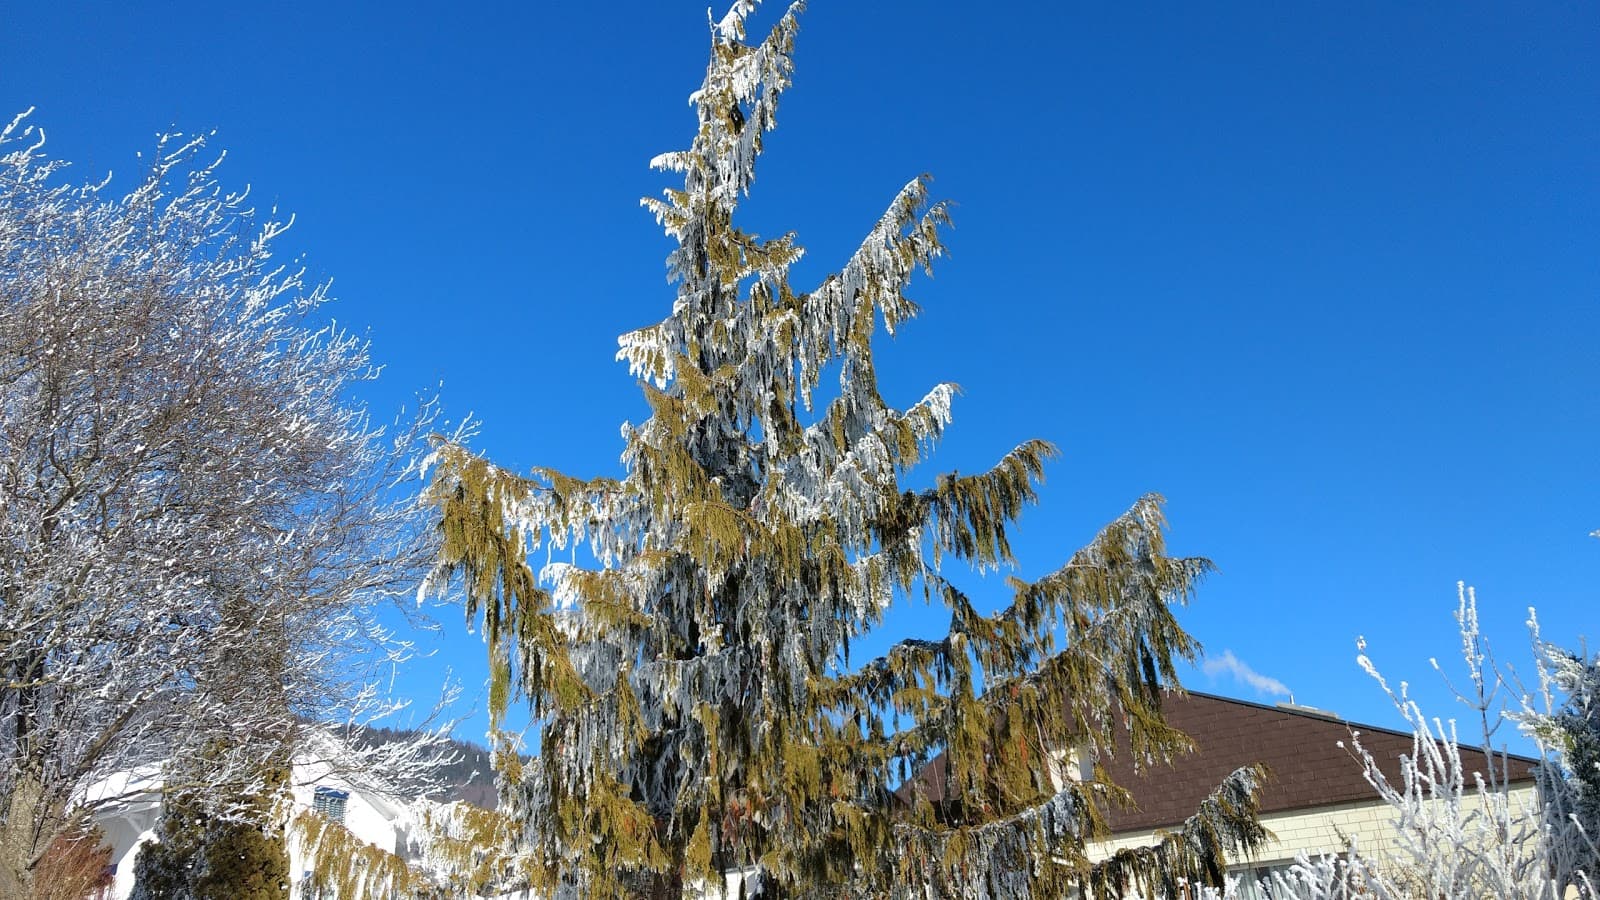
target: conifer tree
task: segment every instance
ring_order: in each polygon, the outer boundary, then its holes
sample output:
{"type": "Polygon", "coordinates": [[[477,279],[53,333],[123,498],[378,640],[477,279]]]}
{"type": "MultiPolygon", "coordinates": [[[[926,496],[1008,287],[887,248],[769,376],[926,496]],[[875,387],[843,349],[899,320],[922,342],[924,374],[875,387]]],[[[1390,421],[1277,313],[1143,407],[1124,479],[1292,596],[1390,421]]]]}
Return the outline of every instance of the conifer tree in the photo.
{"type": "Polygon", "coordinates": [[[282,766],[273,768],[264,790],[248,798],[250,815],[241,816],[236,808],[231,815],[216,814],[217,803],[205,793],[180,788],[166,791],[155,841],[142,845],[135,863],[135,884],[131,900],[288,900],[290,873],[283,825],[279,814],[288,773],[282,766]]]}
{"type": "Polygon", "coordinates": [[[1600,890],[1600,656],[1589,656],[1586,648],[1574,651],[1538,640],[1535,632],[1541,693],[1546,701],[1545,711],[1525,710],[1520,718],[1524,729],[1538,742],[1546,757],[1538,770],[1544,838],[1553,882],[1561,892],[1581,891],[1579,896],[1592,897],[1600,890]],[[1551,699],[1558,694],[1562,699],[1558,707],[1551,699]]]}
{"type": "Polygon", "coordinates": [[[492,665],[491,714],[524,697],[539,728],[539,756],[525,765],[508,753],[503,788],[548,892],[558,896],[683,896],[738,869],[748,895],[1007,898],[1176,893],[1189,881],[1219,883],[1227,854],[1256,846],[1265,836],[1254,815],[1258,770],[1238,771],[1191,820],[1158,844],[1093,865],[1083,848],[1121,792],[1101,776],[1065,778],[1066,756],[1092,761],[1120,746],[1150,762],[1187,746],[1161,716],[1161,693],[1199,648],[1173,616],[1211,565],[1165,554],[1160,496],[1145,495],[1058,570],[1032,583],[1012,579],[1010,605],[986,616],[942,567],[1011,565],[1010,531],[1056,450],[1043,440],[1024,441],[984,474],[941,476],[927,489],[901,483],[942,436],[956,387],[941,383],[908,409],[892,409],[879,394],[872,343],[880,322],[892,334],[919,311],[905,291],[913,274],[939,258],[946,206],[930,202],[924,177],[906,183],[844,267],[808,291],[790,284],[789,270],[802,254],[793,234],[762,241],[733,222],[790,76],[800,2],[794,3],[761,42],[745,42],[756,0],[738,0],[713,28],[706,82],[691,97],[699,122],[691,148],[657,157],[654,167],[683,175],[683,187],[643,202],[677,244],[667,261],[678,294],[667,319],[620,337],[619,357],[639,379],[652,415],[624,428],[623,477],[582,479],[545,468],[514,475],[452,442],[439,443],[430,495],[439,508],[443,548],[429,587],[464,581],[468,617],[482,619],[492,665]],[[949,633],[941,640],[906,640],[864,665],[849,658],[850,643],[880,623],[891,602],[916,595],[949,607],[949,633]],[[942,752],[949,779],[936,804],[909,775],[942,752]],[[584,542],[596,564],[534,563],[535,550],[584,542]]]}

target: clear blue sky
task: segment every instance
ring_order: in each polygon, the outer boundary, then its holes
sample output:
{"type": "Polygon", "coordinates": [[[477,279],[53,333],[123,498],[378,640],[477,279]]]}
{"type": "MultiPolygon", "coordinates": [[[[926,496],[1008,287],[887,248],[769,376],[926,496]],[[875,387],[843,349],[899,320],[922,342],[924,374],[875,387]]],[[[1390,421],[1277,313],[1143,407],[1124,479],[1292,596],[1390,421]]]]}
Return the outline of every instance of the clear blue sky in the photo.
{"type": "MultiPolygon", "coordinates": [[[[1426,659],[1452,657],[1455,581],[1477,584],[1486,627],[1507,659],[1526,660],[1525,607],[1537,604],[1551,639],[1600,638],[1593,612],[1600,569],[1596,339],[1600,331],[1600,19],[1592,3],[1066,4],[815,0],[802,22],[795,86],[785,100],[743,222],[764,235],[794,229],[811,251],[799,282],[810,285],[847,255],[901,184],[921,171],[956,205],[951,260],[912,290],[926,314],[882,350],[886,392],[902,405],[943,379],[966,388],[936,467],[978,471],[1025,437],[1047,437],[1065,451],[1018,542],[1024,577],[1048,571],[1145,490],[1168,495],[1174,550],[1212,557],[1221,569],[1181,619],[1215,655],[1227,650],[1311,704],[1382,725],[1396,718],[1352,661],[1358,633],[1392,679],[1410,678],[1434,712],[1452,715],[1426,659]]],[[[472,411],[485,424],[479,446],[514,468],[547,463],[577,474],[616,472],[620,421],[645,414],[626,369],[612,361],[616,334],[664,317],[672,299],[661,264],[669,245],[635,201],[669,184],[644,162],[687,143],[694,122],[684,100],[703,74],[707,11],[699,0],[436,6],[331,2],[110,4],[11,3],[0,17],[0,111],[28,108],[81,180],[113,171],[126,187],[158,130],[218,130],[226,180],[299,216],[283,247],[335,282],[338,320],[368,330],[387,373],[368,400],[381,411],[441,381],[453,417],[472,411]]],[[[438,662],[478,678],[482,649],[448,609],[438,662]]],[[[1197,670],[1189,686],[1263,701],[1272,697],[1197,670]]],[[[895,625],[929,633],[942,624],[918,607],[895,625]]],[[[404,682],[429,694],[430,668],[404,682]]]]}

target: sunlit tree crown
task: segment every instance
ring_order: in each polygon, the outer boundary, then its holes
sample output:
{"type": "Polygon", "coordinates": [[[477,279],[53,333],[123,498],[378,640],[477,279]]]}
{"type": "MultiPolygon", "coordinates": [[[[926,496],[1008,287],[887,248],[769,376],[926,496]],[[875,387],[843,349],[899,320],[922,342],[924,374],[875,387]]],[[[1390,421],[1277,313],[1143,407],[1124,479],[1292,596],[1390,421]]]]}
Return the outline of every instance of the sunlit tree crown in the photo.
{"type": "Polygon", "coordinates": [[[482,617],[493,666],[492,714],[525,697],[540,729],[538,759],[514,772],[506,789],[550,889],[604,897],[636,887],[666,897],[740,869],[772,897],[805,895],[1023,897],[1219,879],[1224,852],[1255,843],[1253,771],[1239,772],[1211,807],[1162,844],[1092,867],[1082,848],[1122,792],[1102,780],[1065,777],[1067,756],[1091,760],[1122,743],[1151,761],[1186,745],[1160,716],[1161,689],[1199,648],[1172,616],[1210,564],[1165,556],[1159,496],[1144,496],[1061,568],[1034,582],[1010,580],[1010,605],[989,616],[941,572],[947,566],[1010,566],[1010,528],[1034,494],[1052,445],[1027,440],[982,474],[940,476],[931,488],[909,489],[905,476],[940,441],[957,388],[940,383],[909,409],[893,409],[879,393],[872,348],[878,328],[892,333],[919,312],[906,286],[941,255],[946,206],[929,202],[925,177],[905,184],[844,266],[809,289],[791,284],[790,269],[803,253],[792,234],[763,241],[734,224],[791,76],[798,1],[758,43],[746,43],[752,0],[740,0],[713,28],[706,82],[690,96],[699,124],[690,148],[656,157],[654,167],[683,175],[683,186],[642,202],[676,243],[667,264],[678,293],[665,320],[621,336],[619,356],[639,379],[652,415],[623,429],[622,478],[583,480],[545,469],[515,476],[454,444],[441,444],[432,489],[446,543],[433,583],[464,580],[469,616],[482,617]],[[949,633],[941,640],[906,640],[865,664],[848,653],[895,600],[915,596],[949,607],[949,633]],[[949,779],[934,803],[911,774],[941,752],[949,779]],[[596,565],[535,561],[571,541],[585,542],[596,565]]]}

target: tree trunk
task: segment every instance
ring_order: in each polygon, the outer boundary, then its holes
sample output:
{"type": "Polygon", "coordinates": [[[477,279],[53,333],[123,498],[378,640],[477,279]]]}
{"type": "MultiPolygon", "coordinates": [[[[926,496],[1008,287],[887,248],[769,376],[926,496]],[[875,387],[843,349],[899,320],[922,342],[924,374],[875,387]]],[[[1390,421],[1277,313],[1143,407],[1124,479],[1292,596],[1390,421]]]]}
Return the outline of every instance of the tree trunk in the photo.
{"type": "Polygon", "coordinates": [[[41,849],[40,836],[47,833],[53,838],[56,828],[42,828],[41,825],[60,818],[47,809],[40,779],[23,774],[17,778],[13,792],[0,809],[0,898],[22,898],[31,896],[34,870],[41,849]]]}

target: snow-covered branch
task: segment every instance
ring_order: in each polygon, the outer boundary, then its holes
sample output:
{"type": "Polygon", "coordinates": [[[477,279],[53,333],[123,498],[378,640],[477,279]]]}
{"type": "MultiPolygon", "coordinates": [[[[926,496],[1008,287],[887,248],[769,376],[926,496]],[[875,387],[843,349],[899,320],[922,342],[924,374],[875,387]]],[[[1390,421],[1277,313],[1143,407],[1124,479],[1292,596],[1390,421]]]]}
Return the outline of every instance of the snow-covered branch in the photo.
{"type": "Polygon", "coordinates": [[[109,180],[77,186],[63,181],[63,163],[45,156],[42,132],[20,116],[0,134],[0,895],[20,890],[75,805],[115,801],[88,790],[107,776],[168,759],[190,761],[168,772],[169,783],[202,793],[220,784],[239,792],[266,786],[264,770],[296,744],[306,721],[362,721],[385,707],[377,676],[407,652],[374,618],[376,609],[411,592],[430,551],[421,511],[399,482],[414,471],[421,440],[438,416],[433,402],[385,427],[357,399],[375,373],[365,340],[321,320],[328,287],[273,259],[272,242],[289,222],[250,209],[245,196],[220,187],[205,135],[163,137],[148,170],[125,196],[111,194],[109,180]]]}

